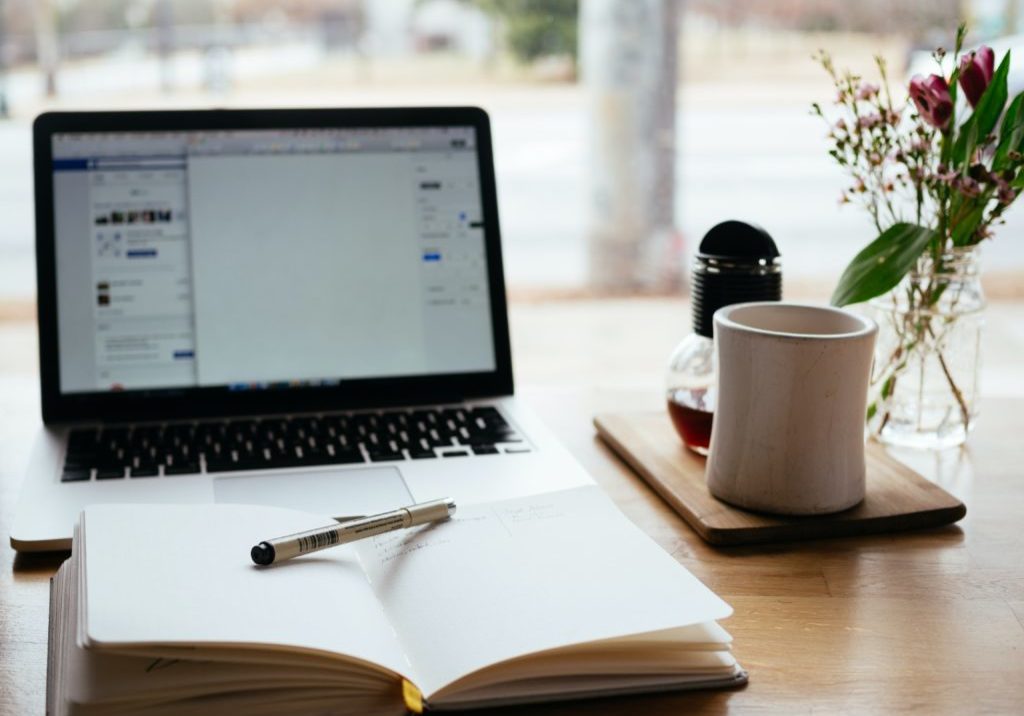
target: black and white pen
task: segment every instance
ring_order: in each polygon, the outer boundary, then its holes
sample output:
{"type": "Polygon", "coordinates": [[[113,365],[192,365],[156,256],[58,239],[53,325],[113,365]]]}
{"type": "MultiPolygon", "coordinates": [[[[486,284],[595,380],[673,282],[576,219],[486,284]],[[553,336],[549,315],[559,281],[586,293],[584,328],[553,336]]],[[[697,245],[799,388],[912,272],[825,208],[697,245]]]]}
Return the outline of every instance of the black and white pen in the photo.
{"type": "Polygon", "coordinates": [[[265,566],[331,547],[396,530],[449,519],[455,512],[456,506],[451,497],[417,504],[384,513],[345,521],[340,523],[264,541],[252,547],[250,555],[255,564],[265,566]]]}

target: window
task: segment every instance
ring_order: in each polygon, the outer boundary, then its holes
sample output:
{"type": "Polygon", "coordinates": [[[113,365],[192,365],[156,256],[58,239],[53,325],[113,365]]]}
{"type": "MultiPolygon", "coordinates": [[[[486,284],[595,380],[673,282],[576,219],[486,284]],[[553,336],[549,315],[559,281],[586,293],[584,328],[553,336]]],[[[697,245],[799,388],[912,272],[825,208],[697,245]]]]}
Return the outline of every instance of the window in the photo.
{"type": "MultiPolygon", "coordinates": [[[[823,125],[806,111],[811,101],[829,102],[830,83],[808,56],[819,47],[828,47],[840,63],[869,69],[873,53],[885,55],[898,85],[924,49],[945,42],[963,7],[953,0],[751,2],[747,0],[397,0],[393,2],[209,0],[125,4],[114,0],[7,2],[0,13],[0,143],[0,300],[30,301],[34,290],[29,132],[32,116],[42,109],[221,106],[475,104],[492,114],[507,279],[513,297],[527,293],[673,291],[683,287],[690,256],[706,229],[724,218],[741,218],[761,224],[775,237],[783,256],[787,293],[826,295],[846,262],[874,236],[872,226],[858,210],[836,206],[845,179],[827,158],[823,125]]],[[[1024,229],[1019,209],[1014,208],[1000,234],[985,250],[986,279],[995,288],[1017,284],[1024,268],[1022,242],[1004,239],[1024,229]]],[[[985,3],[974,6],[972,41],[1016,34],[1016,3],[985,3]]]]}

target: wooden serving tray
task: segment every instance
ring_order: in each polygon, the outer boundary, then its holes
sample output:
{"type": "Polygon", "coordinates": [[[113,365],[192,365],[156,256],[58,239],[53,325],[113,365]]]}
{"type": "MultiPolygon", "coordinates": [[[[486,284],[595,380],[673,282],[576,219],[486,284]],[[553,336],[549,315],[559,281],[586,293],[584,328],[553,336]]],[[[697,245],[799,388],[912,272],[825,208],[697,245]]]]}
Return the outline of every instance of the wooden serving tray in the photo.
{"type": "Polygon", "coordinates": [[[966,513],[965,505],[941,488],[887,454],[882,446],[872,441],[866,445],[867,489],[865,500],[849,510],[826,516],[788,517],[749,512],[720,501],[708,492],[704,478],[704,459],[683,446],[665,412],[609,413],[595,416],[594,423],[601,438],[669,503],[703,539],[714,545],[736,545],[862,535],[944,525],[959,521],[966,513]]]}

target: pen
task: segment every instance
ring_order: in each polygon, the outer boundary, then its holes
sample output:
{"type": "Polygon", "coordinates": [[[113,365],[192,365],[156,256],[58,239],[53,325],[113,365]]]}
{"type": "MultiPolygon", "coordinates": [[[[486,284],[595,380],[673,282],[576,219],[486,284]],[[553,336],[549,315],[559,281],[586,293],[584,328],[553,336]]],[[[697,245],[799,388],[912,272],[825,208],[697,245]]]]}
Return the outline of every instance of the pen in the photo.
{"type": "Polygon", "coordinates": [[[449,519],[455,512],[456,506],[451,497],[417,504],[387,512],[360,518],[260,542],[251,549],[250,557],[255,564],[264,566],[316,551],[396,530],[449,519]]]}

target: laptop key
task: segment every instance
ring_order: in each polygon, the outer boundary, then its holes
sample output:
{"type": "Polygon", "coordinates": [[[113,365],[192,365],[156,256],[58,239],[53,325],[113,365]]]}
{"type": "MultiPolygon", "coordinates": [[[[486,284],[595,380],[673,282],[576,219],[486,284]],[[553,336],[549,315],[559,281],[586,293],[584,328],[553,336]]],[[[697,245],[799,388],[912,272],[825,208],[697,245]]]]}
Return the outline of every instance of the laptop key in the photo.
{"type": "MultiPolygon", "coordinates": [[[[276,468],[289,468],[300,467],[309,463],[304,462],[303,458],[293,453],[273,453],[260,467],[267,469],[276,468]]],[[[240,467],[234,469],[255,469],[250,465],[240,467]]]]}
{"type": "Polygon", "coordinates": [[[91,471],[87,469],[65,469],[62,474],[61,478],[61,482],[66,482],[89,481],[91,471]]]}
{"type": "Polygon", "coordinates": [[[300,466],[316,466],[330,464],[335,462],[330,454],[325,450],[318,448],[311,448],[307,446],[302,451],[301,457],[297,458],[300,466]]]}
{"type": "Polygon", "coordinates": [[[196,474],[200,472],[198,462],[178,463],[177,461],[174,465],[164,465],[164,475],[179,475],[196,474]]]}
{"type": "Polygon", "coordinates": [[[431,450],[415,450],[417,451],[410,450],[409,455],[413,460],[435,458],[438,456],[431,450]]]}
{"type": "Polygon", "coordinates": [[[64,471],[73,470],[88,470],[92,465],[95,460],[87,456],[83,457],[68,455],[65,460],[64,465],[64,471]]]}
{"type": "Polygon", "coordinates": [[[365,462],[363,455],[358,449],[348,449],[336,448],[332,445],[328,449],[327,455],[325,459],[327,464],[338,464],[361,463],[365,462]]]}
{"type": "Polygon", "coordinates": [[[159,475],[159,472],[156,466],[141,466],[137,467],[129,468],[129,477],[134,478],[154,477],[159,475]]]}
{"type": "Polygon", "coordinates": [[[493,445],[473,445],[472,450],[474,455],[485,455],[498,454],[498,449],[493,445]]]}
{"type": "Polygon", "coordinates": [[[125,477],[125,467],[117,468],[112,468],[105,467],[101,468],[98,468],[96,472],[96,480],[113,479],[120,479],[125,477]]]}
{"type": "Polygon", "coordinates": [[[241,469],[243,468],[238,467],[237,463],[229,458],[206,459],[206,461],[206,472],[211,473],[232,471],[241,469]]]}
{"type": "Polygon", "coordinates": [[[442,456],[446,458],[451,457],[455,457],[468,456],[470,453],[464,450],[457,451],[451,451],[442,453],[442,456]]]}
{"type": "Polygon", "coordinates": [[[404,460],[405,458],[403,452],[387,451],[370,451],[369,454],[370,460],[374,462],[404,460]]]}
{"type": "Polygon", "coordinates": [[[104,471],[118,471],[122,472],[127,463],[127,459],[120,459],[115,455],[108,455],[104,454],[95,458],[92,462],[91,466],[104,471]]]}

